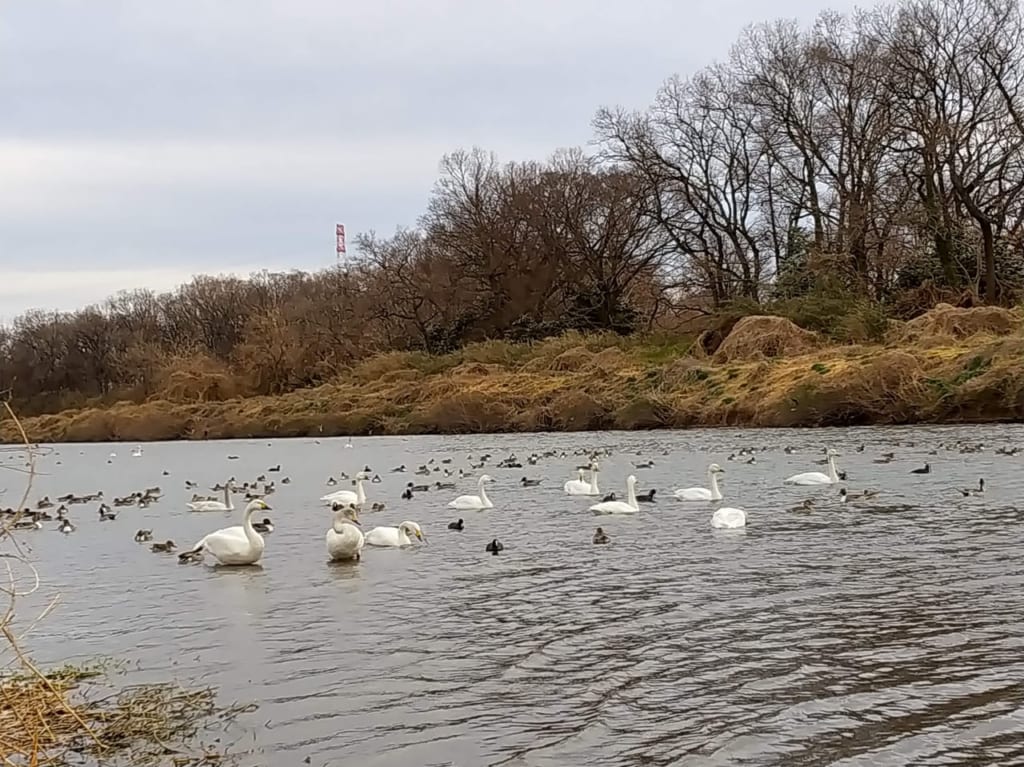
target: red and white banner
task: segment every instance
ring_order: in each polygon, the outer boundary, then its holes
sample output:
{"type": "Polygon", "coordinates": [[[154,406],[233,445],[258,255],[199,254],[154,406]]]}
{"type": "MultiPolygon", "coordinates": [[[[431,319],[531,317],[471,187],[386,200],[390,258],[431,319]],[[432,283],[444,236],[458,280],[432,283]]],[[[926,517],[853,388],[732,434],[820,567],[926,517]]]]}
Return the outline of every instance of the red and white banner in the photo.
{"type": "Polygon", "coordinates": [[[346,241],[345,224],[336,224],[337,254],[346,254],[346,241]]]}

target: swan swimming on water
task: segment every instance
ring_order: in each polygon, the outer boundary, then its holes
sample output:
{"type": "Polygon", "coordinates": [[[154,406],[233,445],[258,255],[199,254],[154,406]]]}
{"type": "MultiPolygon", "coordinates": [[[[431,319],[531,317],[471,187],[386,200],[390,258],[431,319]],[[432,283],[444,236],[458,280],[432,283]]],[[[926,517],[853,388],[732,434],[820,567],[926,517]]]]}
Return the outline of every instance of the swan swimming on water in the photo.
{"type": "Polygon", "coordinates": [[[255,512],[270,510],[269,506],[262,500],[254,499],[245,508],[243,525],[225,528],[208,534],[194,545],[190,550],[179,555],[179,559],[186,561],[208,552],[223,565],[250,565],[259,561],[265,549],[264,538],[253,528],[251,518],[255,512]]]}
{"type": "Polygon", "coordinates": [[[636,514],[639,510],[639,505],[637,501],[635,492],[636,478],[633,474],[627,478],[627,501],[608,501],[599,503],[591,506],[589,510],[597,514],[636,514]]]}
{"type": "Polygon", "coordinates": [[[489,475],[485,474],[480,477],[478,484],[478,495],[464,495],[457,498],[447,505],[451,508],[469,510],[489,509],[493,508],[493,504],[488,497],[485,490],[485,484],[494,481],[489,475]]]}
{"type": "Polygon", "coordinates": [[[745,527],[746,523],[746,517],[745,513],[742,509],[729,507],[723,507],[716,510],[712,516],[711,525],[714,528],[724,529],[745,527]]]}
{"type": "Polygon", "coordinates": [[[412,544],[412,537],[425,541],[426,539],[419,525],[415,522],[405,521],[397,527],[376,527],[365,534],[365,543],[372,546],[383,547],[404,547],[412,544]]]}
{"type": "Polygon", "coordinates": [[[191,511],[199,512],[212,511],[233,511],[235,508],[232,503],[230,482],[223,487],[224,497],[224,501],[196,501],[187,504],[187,508],[191,511]]]}
{"type": "Polygon", "coordinates": [[[586,496],[596,496],[601,494],[598,485],[598,476],[599,470],[597,464],[591,464],[590,469],[591,475],[589,481],[584,480],[585,471],[582,468],[578,469],[578,479],[567,481],[564,486],[565,493],[569,495],[586,496]]]}
{"type": "Polygon", "coordinates": [[[336,503],[349,504],[359,507],[365,504],[366,498],[363,483],[367,477],[366,473],[361,471],[355,476],[356,491],[346,490],[341,490],[322,496],[320,500],[332,506],[336,503]]]}
{"type": "Polygon", "coordinates": [[[365,537],[361,530],[356,507],[352,505],[344,505],[336,504],[334,508],[332,525],[328,530],[325,537],[327,551],[332,561],[351,560],[359,561],[365,541],[365,537]]]}
{"type": "Polygon", "coordinates": [[[685,501],[721,501],[723,497],[720,491],[717,480],[717,475],[726,473],[717,463],[712,463],[708,468],[707,473],[710,489],[699,487],[694,487],[676,490],[674,495],[677,499],[685,501]]]}
{"type": "Polygon", "coordinates": [[[807,472],[798,474],[791,476],[784,480],[784,484],[805,485],[819,485],[834,484],[838,483],[840,479],[836,468],[835,457],[839,454],[830,448],[827,452],[828,470],[827,474],[819,472],[807,472]]]}

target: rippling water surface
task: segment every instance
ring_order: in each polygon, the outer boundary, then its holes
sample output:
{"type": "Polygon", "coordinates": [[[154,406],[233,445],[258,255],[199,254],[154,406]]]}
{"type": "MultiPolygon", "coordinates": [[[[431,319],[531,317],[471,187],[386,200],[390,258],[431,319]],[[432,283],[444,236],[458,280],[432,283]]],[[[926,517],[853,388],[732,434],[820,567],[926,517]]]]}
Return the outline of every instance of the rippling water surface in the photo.
{"type": "MultiPolygon", "coordinates": [[[[98,522],[95,505],[72,507],[78,531],[66,537],[48,529],[24,534],[45,581],[43,599],[60,592],[60,605],[34,632],[31,649],[45,662],[115,655],[137,663],[139,680],[201,679],[220,688],[225,700],[256,701],[261,707],[233,734],[251,764],[404,766],[409,765],[979,765],[1024,763],[1024,578],[1022,572],[1024,457],[997,456],[992,449],[1024,441],[1021,427],[698,432],[357,439],[350,450],[341,439],[152,444],[136,459],[127,445],[60,445],[44,461],[32,498],[103,490],[107,498],[161,484],[165,498],[148,509],[124,509],[115,522],[98,522]],[[184,546],[241,515],[186,512],[185,478],[207,486],[234,476],[243,482],[281,463],[263,568],[187,566],[132,541],[140,526],[184,546]],[[430,544],[403,551],[367,549],[359,564],[328,564],[323,539],[331,515],[318,501],[329,475],[354,474],[365,462],[384,479],[366,486],[370,501],[385,501],[386,511],[362,513],[364,528],[414,519],[424,527],[430,544]],[[467,454],[520,455],[549,450],[569,452],[523,469],[491,469],[494,510],[456,513],[445,506],[457,494],[475,492],[475,478],[403,502],[399,494],[407,481],[436,481],[389,471],[451,456],[468,470],[467,454]],[[580,461],[576,449],[612,448],[602,463],[601,489],[620,491],[633,462],[653,458],[654,468],[636,471],[641,491],[655,487],[663,497],[633,518],[595,517],[586,510],[592,500],[564,496],[562,485],[580,461]],[[713,506],[672,500],[671,489],[702,484],[709,460],[724,465],[726,502],[747,509],[748,528],[721,532],[709,526],[713,506]],[[797,471],[815,470],[825,444],[838,448],[851,491],[877,487],[881,495],[864,505],[835,503],[835,488],[786,488],[780,480],[797,471]],[[753,466],[725,459],[747,444],[761,449],[753,466]],[[989,446],[977,455],[941,448],[962,440],[989,446]],[[956,488],[976,485],[979,476],[987,480],[986,495],[963,497],[956,488]],[[484,544],[496,535],[506,546],[500,557],[484,554],[484,544]],[[591,545],[596,523],[612,536],[611,546],[591,545]],[[808,495],[817,499],[812,514],[789,511],[808,495]],[[523,474],[544,479],[540,488],[519,487],[523,474]],[[467,521],[462,534],[445,529],[459,515],[467,521]],[[898,453],[892,464],[872,462],[888,449],[898,453]],[[932,474],[908,473],[928,460],[932,474]]],[[[20,476],[2,471],[3,505],[13,502],[20,476]]]]}

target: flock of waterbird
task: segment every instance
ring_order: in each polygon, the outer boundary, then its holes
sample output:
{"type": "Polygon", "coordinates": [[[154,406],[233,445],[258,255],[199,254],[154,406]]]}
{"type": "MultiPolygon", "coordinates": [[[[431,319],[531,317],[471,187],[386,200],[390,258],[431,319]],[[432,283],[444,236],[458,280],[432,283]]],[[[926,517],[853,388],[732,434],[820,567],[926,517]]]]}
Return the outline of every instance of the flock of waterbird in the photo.
{"type": "MultiPolygon", "coordinates": [[[[185,505],[190,512],[234,512],[233,494],[245,494],[242,524],[215,530],[178,555],[180,562],[199,562],[208,553],[219,565],[238,566],[257,564],[267,548],[264,536],[275,530],[270,518],[254,521],[257,512],[272,510],[265,498],[276,491],[276,483],[267,476],[282,471],[279,464],[250,482],[238,483],[234,478],[210,488],[222,497],[194,495],[185,505]]],[[[364,533],[359,514],[366,508],[376,512],[386,509],[384,502],[368,503],[365,484],[383,481],[368,465],[351,477],[352,489],[332,490],[318,499],[333,512],[325,537],[325,548],[331,561],[360,561],[364,547],[403,548],[428,540],[419,523],[407,520],[395,526],[377,526],[364,533]]],[[[78,495],[71,492],[52,501],[46,496],[37,500],[35,509],[0,509],[0,538],[11,530],[42,530],[44,521],[57,521],[57,531],[68,535],[77,529],[69,517],[70,506],[98,502],[99,522],[115,521],[120,506],[146,507],[164,497],[159,486],[113,498],[108,506],[102,492],[78,495]]],[[[596,515],[638,515],[643,504],[655,504],[656,489],[637,494],[635,472],[625,478],[626,496],[622,501],[613,493],[604,494],[599,486],[600,458],[612,454],[608,449],[593,452],[577,451],[574,455],[587,457],[587,463],[577,467],[577,476],[563,483],[564,495],[602,499],[588,507],[596,515]]],[[[724,498],[718,479],[726,472],[718,463],[711,463],[706,471],[707,485],[678,489],[671,494],[674,501],[716,504],[709,523],[716,529],[745,528],[748,514],[742,508],[720,505],[724,498]]],[[[844,482],[847,476],[836,467],[837,451],[828,448],[821,462],[827,470],[802,472],[785,478],[782,484],[800,486],[833,486],[844,482]]],[[[459,495],[447,504],[452,510],[483,511],[496,507],[486,491],[493,477],[485,472],[478,477],[476,494],[459,495]]],[[[453,458],[432,459],[417,469],[415,475],[464,478],[472,475],[464,469],[452,470],[453,458]]],[[[454,489],[457,482],[436,480],[432,483],[407,482],[401,497],[408,500],[423,492],[454,489]]],[[[134,541],[149,544],[155,553],[172,553],[177,547],[173,540],[153,541],[152,530],[139,529],[134,541]]],[[[879,491],[870,489],[851,494],[844,486],[837,495],[840,503],[875,497],[879,491]]],[[[726,459],[756,464],[756,448],[743,448],[726,459]]],[[[553,451],[528,456],[525,464],[533,467],[546,458],[567,457],[565,452],[553,451]]],[[[490,464],[493,456],[466,456],[471,470],[481,470],[490,464]]],[[[524,464],[513,454],[492,465],[502,469],[522,469],[524,464]]],[[[945,449],[957,449],[962,453],[984,451],[984,445],[958,443],[945,449]]],[[[609,544],[611,539],[602,527],[597,527],[591,540],[595,544],[609,544]]],[[[976,488],[957,488],[965,496],[985,493],[985,480],[980,478],[976,488]]],[[[504,545],[494,537],[484,549],[493,556],[504,550],[504,545]]],[[[540,486],[543,480],[523,476],[517,484],[525,488],[540,486]]],[[[815,500],[809,497],[790,511],[813,511],[815,500]]],[[[465,529],[464,518],[448,523],[447,529],[458,533],[465,529]]],[[[633,462],[634,470],[651,469],[654,461],[633,462]]],[[[883,453],[876,463],[891,463],[896,453],[883,453]]],[[[927,463],[910,473],[929,474],[932,467],[927,463]]],[[[1000,448],[995,452],[1013,456],[1019,450],[1000,448]]],[[[140,445],[130,453],[135,458],[143,455],[140,445]]],[[[392,469],[392,473],[405,473],[405,464],[392,469]]],[[[326,484],[332,488],[340,483],[332,476],[326,484]]],[[[196,489],[196,483],[186,480],[185,489],[196,489]]],[[[280,483],[289,484],[291,479],[284,477],[280,483]]],[[[351,479],[342,472],[341,480],[351,479]]]]}

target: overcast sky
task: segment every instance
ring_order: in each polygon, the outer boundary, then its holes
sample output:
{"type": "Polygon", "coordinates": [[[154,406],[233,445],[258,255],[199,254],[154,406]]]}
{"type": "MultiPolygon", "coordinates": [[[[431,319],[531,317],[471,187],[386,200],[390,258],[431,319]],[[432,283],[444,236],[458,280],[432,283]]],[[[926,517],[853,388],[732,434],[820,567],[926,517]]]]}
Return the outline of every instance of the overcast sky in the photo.
{"type": "Polygon", "coordinates": [[[779,16],[811,20],[822,9],[850,10],[853,0],[628,0],[232,0],[119,1],[113,0],[2,0],[0,21],[0,322],[30,307],[70,310],[131,287],[171,288],[195,274],[319,268],[334,262],[334,222],[345,222],[351,235],[372,229],[385,234],[414,222],[426,203],[443,152],[475,145],[496,151],[502,160],[543,159],[555,148],[587,143],[594,111],[601,105],[646,106],[666,76],[689,73],[724,56],[745,25],[779,16]]]}

